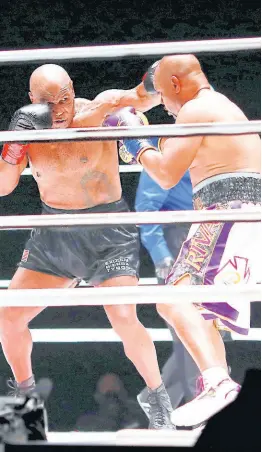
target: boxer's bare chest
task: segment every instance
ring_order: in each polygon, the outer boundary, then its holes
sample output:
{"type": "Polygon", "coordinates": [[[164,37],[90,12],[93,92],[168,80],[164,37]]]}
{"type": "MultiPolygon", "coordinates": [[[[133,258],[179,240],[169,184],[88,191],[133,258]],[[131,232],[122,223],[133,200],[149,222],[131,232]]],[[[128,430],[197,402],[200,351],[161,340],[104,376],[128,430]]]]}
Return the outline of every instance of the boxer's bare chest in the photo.
{"type": "Polygon", "coordinates": [[[69,209],[78,208],[84,208],[103,203],[112,202],[120,198],[121,192],[120,180],[118,172],[118,160],[117,147],[115,142],[79,142],[75,143],[69,143],[35,144],[31,146],[28,156],[32,173],[38,185],[42,200],[47,204],[53,207],[69,209]]]}
{"type": "MultiPolygon", "coordinates": [[[[98,171],[103,168],[107,171],[112,171],[112,166],[115,166],[117,151],[117,147],[115,142],[82,141],[72,141],[68,142],[32,143],[28,154],[30,164],[33,174],[40,178],[58,178],[60,174],[64,177],[68,174],[70,177],[74,173],[80,174],[89,171],[98,171]]],[[[75,99],[75,116],[70,127],[85,127],[94,126],[87,118],[79,122],[78,118],[85,110],[90,103],[85,99],[75,99]]],[[[101,127],[101,124],[96,125],[101,127]]]]}
{"type": "MultiPolygon", "coordinates": [[[[31,143],[28,153],[29,163],[34,177],[38,185],[42,200],[51,206],[61,208],[85,208],[101,203],[111,202],[119,199],[121,192],[120,180],[118,172],[118,160],[117,143],[110,141],[89,141],[73,142],[31,143]]],[[[86,127],[95,126],[85,119],[84,123],[78,120],[77,125],[73,119],[70,127],[86,127]]],[[[101,126],[101,123],[96,125],[101,126]]]]}
{"type": "Polygon", "coordinates": [[[110,150],[114,150],[109,146],[104,143],[98,142],[86,142],[65,142],[41,143],[31,144],[28,155],[32,171],[40,177],[59,177],[60,172],[64,176],[68,174],[84,172],[88,169],[95,169],[104,166],[102,160],[110,158],[110,150]]]}

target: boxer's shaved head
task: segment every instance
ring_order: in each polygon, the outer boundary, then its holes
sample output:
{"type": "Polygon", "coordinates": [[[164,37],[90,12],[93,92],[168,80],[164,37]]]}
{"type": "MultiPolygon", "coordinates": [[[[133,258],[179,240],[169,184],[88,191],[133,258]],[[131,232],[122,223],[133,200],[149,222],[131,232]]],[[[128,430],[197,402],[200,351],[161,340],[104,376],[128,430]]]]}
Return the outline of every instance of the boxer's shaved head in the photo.
{"type": "Polygon", "coordinates": [[[60,66],[53,64],[46,64],[37,68],[32,74],[30,78],[30,91],[33,95],[35,91],[38,93],[42,91],[44,93],[45,91],[50,92],[48,91],[54,87],[59,87],[62,89],[71,85],[72,87],[72,81],[69,76],[65,69],[60,66]]]}
{"type": "Polygon", "coordinates": [[[30,89],[29,95],[32,103],[48,103],[53,109],[53,127],[68,127],[68,126],[72,120],[74,113],[74,93],[72,80],[64,68],[58,65],[52,64],[46,64],[37,68],[32,74],[29,81],[30,89]]]}
{"type": "Polygon", "coordinates": [[[194,55],[188,54],[186,55],[173,55],[165,57],[161,60],[159,64],[157,69],[161,76],[162,77],[170,78],[173,75],[180,79],[186,77],[190,74],[196,75],[203,72],[201,68],[200,63],[194,55]]]}
{"type": "Polygon", "coordinates": [[[175,114],[176,114],[184,103],[190,100],[203,88],[211,88],[203,72],[199,60],[193,55],[187,54],[185,55],[172,55],[164,57],[159,63],[155,71],[154,82],[155,89],[162,95],[162,101],[168,110],[175,114]]]}

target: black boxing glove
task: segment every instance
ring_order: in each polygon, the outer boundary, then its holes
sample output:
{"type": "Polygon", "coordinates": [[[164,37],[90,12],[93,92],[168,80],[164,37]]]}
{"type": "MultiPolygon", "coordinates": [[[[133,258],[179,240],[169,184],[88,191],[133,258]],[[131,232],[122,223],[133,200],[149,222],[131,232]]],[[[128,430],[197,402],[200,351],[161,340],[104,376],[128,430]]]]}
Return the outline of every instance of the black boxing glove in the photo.
{"type": "Polygon", "coordinates": [[[149,67],[148,71],[145,73],[142,79],[143,84],[146,91],[150,94],[157,94],[157,92],[154,86],[154,74],[157,67],[160,61],[159,59],[158,61],[157,61],[149,67]]]}
{"type": "MultiPolygon", "coordinates": [[[[12,118],[9,126],[9,130],[28,130],[47,129],[52,127],[52,113],[50,107],[46,104],[30,104],[19,109],[15,112],[12,118]]],[[[25,155],[29,148],[29,144],[23,143],[6,143],[3,147],[1,158],[6,162],[13,165],[19,165],[23,160],[25,155]]]]}

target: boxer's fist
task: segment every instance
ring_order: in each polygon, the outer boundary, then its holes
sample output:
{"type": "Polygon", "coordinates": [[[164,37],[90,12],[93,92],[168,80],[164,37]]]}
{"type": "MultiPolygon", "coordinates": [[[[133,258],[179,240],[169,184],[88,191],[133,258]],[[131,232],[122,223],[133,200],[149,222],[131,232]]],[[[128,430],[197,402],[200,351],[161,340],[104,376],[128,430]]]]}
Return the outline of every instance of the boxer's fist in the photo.
{"type": "MultiPolygon", "coordinates": [[[[121,159],[126,163],[133,164],[139,162],[139,157],[144,150],[150,148],[154,148],[158,146],[159,138],[138,138],[134,139],[124,139],[119,141],[119,154],[121,159]]],[[[105,119],[104,125],[109,126],[131,126],[136,127],[146,125],[148,125],[148,120],[144,114],[136,110],[132,107],[126,107],[119,110],[105,119]]]]}
{"type": "Polygon", "coordinates": [[[157,137],[152,137],[148,138],[126,139],[119,142],[119,154],[122,161],[129,164],[135,164],[140,163],[139,160],[140,157],[145,150],[150,148],[160,150],[159,145],[161,138],[157,137]]]}
{"type": "Polygon", "coordinates": [[[141,112],[137,110],[133,107],[125,107],[118,110],[114,113],[106,117],[103,123],[103,126],[113,127],[122,126],[128,126],[132,125],[136,126],[141,125],[147,125],[149,124],[147,119],[145,115],[141,112]],[[134,118],[135,115],[138,118],[134,118]]]}
{"type": "MultiPolygon", "coordinates": [[[[124,140],[120,140],[119,143],[119,155],[121,159],[124,163],[133,164],[137,164],[137,160],[136,159],[128,150],[124,142],[124,140]]],[[[129,124],[125,124],[128,125],[132,125],[137,126],[141,125],[141,126],[149,124],[146,116],[141,112],[131,107],[130,109],[130,113],[133,113],[136,117],[137,115],[136,121],[137,125],[131,124],[129,120],[129,124]]]]}
{"type": "Polygon", "coordinates": [[[9,130],[27,130],[46,129],[52,127],[52,113],[50,107],[46,104],[31,104],[21,108],[15,112],[12,118],[10,123],[9,130]]]}
{"type": "MultiPolygon", "coordinates": [[[[50,109],[47,104],[31,104],[21,108],[15,112],[12,118],[9,126],[9,130],[31,130],[51,128],[52,126],[52,114],[50,109]]],[[[8,163],[15,165],[20,164],[23,160],[27,151],[29,146],[28,144],[14,143],[6,143],[3,147],[1,158],[8,163]]]]}
{"type": "MultiPolygon", "coordinates": [[[[121,159],[126,163],[132,164],[136,163],[140,163],[140,157],[145,150],[150,149],[160,149],[159,147],[160,139],[157,137],[151,137],[149,138],[138,138],[124,139],[120,141],[119,154],[121,159]]],[[[141,112],[135,111],[135,114],[129,113],[129,117],[130,117],[128,125],[135,127],[143,125],[148,125],[148,121],[145,115],[141,112]]]]}
{"type": "MultiPolygon", "coordinates": [[[[120,109],[106,118],[103,124],[105,126],[113,127],[122,126],[133,126],[135,127],[144,125],[148,125],[148,121],[145,115],[137,110],[133,107],[126,107],[121,109],[120,109]]],[[[123,141],[124,140],[119,140],[119,153],[120,157],[125,163],[132,164],[136,164],[137,162],[133,155],[129,153],[123,141]]]]}
{"type": "Polygon", "coordinates": [[[157,92],[154,85],[154,74],[157,67],[160,61],[161,60],[158,60],[148,68],[147,72],[144,75],[142,79],[143,84],[146,91],[150,94],[157,94],[157,92]]]}

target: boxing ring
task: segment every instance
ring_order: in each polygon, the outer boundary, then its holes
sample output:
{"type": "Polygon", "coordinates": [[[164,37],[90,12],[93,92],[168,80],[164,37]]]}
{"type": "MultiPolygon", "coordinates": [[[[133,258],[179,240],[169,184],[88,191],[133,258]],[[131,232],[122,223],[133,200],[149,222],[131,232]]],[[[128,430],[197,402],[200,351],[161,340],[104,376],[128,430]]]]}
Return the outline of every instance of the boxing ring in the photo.
{"type": "MultiPolygon", "coordinates": [[[[75,289],[40,289],[7,291],[8,280],[0,280],[1,306],[35,306],[37,301],[37,306],[90,306],[110,304],[135,304],[209,302],[224,302],[224,300],[261,301],[261,293],[260,284],[208,286],[183,287],[179,286],[157,286],[155,278],[141,279],[138,287],[121,287],[95,288],[82,286],[81,290],[75,289]]],[[[45,49],[0,51],[0,65],[5,65],[64,61],[99,60],[127,57],[158,57],[170,54],[181,53],[228,52],[258,50],[262,47],[260,38],[240,38],[233,39],[114,45],[45,49]]],[[[107,226],[135,224],[158,224],[216,222],[257,222],[261,221],[261,208],[256,208],[251,211],[241,209],[202,211],[154,212],[95,214],[30,215],[26,216],[0,216],[0,230],[17,230],[58,226],[107,226]]],[[[35,142],[101,140],[114,140],[134,137],[208,135],[235,135],[260,133],[261,121],[257,120],[243,123],[225,123],[177,125],[152,125],[134,128],[130,127],[85,128],[56,130],[14,131],[0,131],[0,143],[17,142],[35,142]]],[[[93,445],[193,446],[201,431],[168,431],[124,430],[117,432],[49,432],[48,437],[49,441],[55,443],[73,443],[93,445]]],[[[112,329],[98,329],[55,329],[31,330],[34,342],[117,342],[121,340],[112,329]]],[[[154,341],[167,341],[172,339],[167,329],[148,329],[154,341]]],[[[261,340],[261,329],[251,329],[248,337],[242,337],[235,333],[231,334],[233,340],[261,340]]],[[[140,172],[143,168],[139,165],[127,166],[119,165],[120,172],[140,172]]],[[[25,169],[22,176],[31,176],[31,170],[25,169]]]]}

